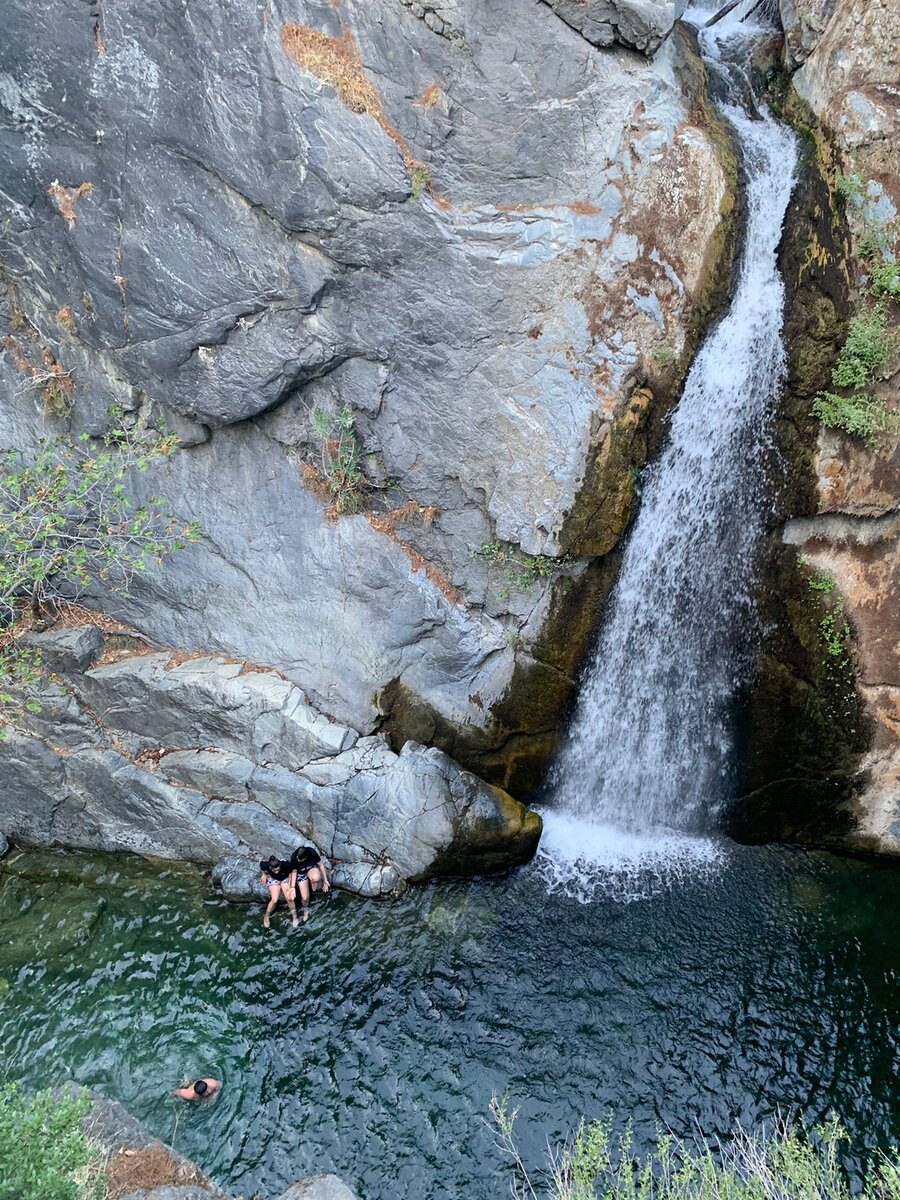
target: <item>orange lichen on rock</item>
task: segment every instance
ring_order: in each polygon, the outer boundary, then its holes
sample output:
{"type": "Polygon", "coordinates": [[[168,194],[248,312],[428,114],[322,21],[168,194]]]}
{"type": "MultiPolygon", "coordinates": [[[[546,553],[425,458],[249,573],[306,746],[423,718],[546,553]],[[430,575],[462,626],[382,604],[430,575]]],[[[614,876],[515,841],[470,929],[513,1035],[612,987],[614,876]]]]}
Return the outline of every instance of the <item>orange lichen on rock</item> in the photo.
{"type": "Polygon", "coordinates": [[[440,98],[441,94],[441,88],[436,81],[423,90],[414,102],[414,104],[421,107],[430,108],[434,107],[440,98]]]}
{"type": "Polygon", "coordinates": [[[431,584],[437,588],[451,604],[461,603],[461,594],[452,584],[446,575],[438,569],[398,536],[389,514],[384,518],[368,512],[366,519],[372,528],[390,538],[403,552],[409,560],[415,572],[422,571],[431,584]]]}
{"type": "Polygon", "coordinates": [[[287,23],[281,26],[280,39],[285,53],[299,66],[333,88],[341,102],[352,112],[370,116],[399,148],[407,171],[411,173],[415,167],[422,167],[409,148],[399,131],[389,122],[379,93],[366,74],[352,30],[344,28],[339,38],[332,38],[304,25],[287,23]]]}
{"type": "Polygon", "coordinates": [[[48,194],[55,203],[60,213],[70,226],[76,221],[75,202],[93,190],[93,184],[89,182],[84,182],[78,187],[73,189],[67,188],[60,184],[58,180],[54,180],[47,189],[48,194]]]}

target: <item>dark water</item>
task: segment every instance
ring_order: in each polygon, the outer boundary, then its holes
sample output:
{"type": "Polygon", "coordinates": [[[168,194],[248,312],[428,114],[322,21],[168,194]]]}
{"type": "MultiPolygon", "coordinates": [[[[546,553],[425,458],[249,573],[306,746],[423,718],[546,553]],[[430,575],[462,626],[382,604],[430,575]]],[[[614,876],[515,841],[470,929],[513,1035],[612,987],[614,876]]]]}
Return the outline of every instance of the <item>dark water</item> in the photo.
{"type": "Polygon", "coordinates": [[[0,1046],[7,1072],[30,1083],[70,1076],[122,1101],[156,1133],[171,1140],[177,1108],[166,1092],[186,1074],[223,1077],[225,1091],[211,1106],[181,1106],[176,1145],[236,1192],[274,1197],[286,1184],[314,1170],[336,1170],[367,1200],[498,1197],[507,1193],[503,1164],[484,1123],[492,1092],[507,1090],[523,1105],[518,1129],[527,1161],[539,1163],[548,1137],[563,1136],[582,1114],[599,1115],[609,1106],[633,1118],[638,1141],[646,1144],[659,1121],[680,1134],[724,1135],[736,1120],[754,1126],[780,1107],[814,1120],[836,1109],[865,1153],[900,1136],[897,1084],[900,957],[896,869],[789,850],[734,849],[715,878],[684,883],[663,895],[626,905],[604,898],[589,906],[546,893],[533,867],[504,880],[418,889],[399,902],[363,902],[342,894],[315,902],[310,925],[292,934],[283,918],[264,936],[258,909],[226,906],[194,872],[155,869],[137,860],[18,855],[0,864],[0,1046]]]}

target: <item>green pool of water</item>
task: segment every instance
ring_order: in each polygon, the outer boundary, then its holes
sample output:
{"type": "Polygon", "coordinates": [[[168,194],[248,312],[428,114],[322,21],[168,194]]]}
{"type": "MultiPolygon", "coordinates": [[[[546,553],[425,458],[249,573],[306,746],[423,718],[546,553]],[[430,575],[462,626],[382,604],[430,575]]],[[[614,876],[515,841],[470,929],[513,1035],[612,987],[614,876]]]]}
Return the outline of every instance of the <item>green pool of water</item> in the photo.
{"type": "Polygon", "coordinates": [[[679,1134],[724,1135],[736,1120],[754,1126],[782,1108],[815,1120],[834,1108],[851,1130],[858,1153],[886,1147],[900,1135],[897,1078],[900,952],[896,915],[898,873],[889,867],[788,850],[734,848],[713,877],[685,881],[656,897],[624,905],[609,897],[587,905],[547,893],[534,867],[500,880],[423,888],[396,902],[363,901],[341,894],[314,902],[311,923],[294,933],[282,915],[264,935],[258,909],[222,903],[197,873],[126,859],[18,853],[0,864],[0,1046],[7,1074],[35,1084],[69,1076],[122,1101],[141,1120],[239,1194],[273,1197],[288,1183],[315,1170],[335,1170],[367,1200],[462,1198],[484,1200],[508,1193],[485,1120],[492,1092],[508,1090],[523,1105],[518,1128],[526,1160],[537,1165],[550,1139],[612,1105],[645,1144],[661,1122],[679,1134]],[[224,1078],[223,1094],[207,1106],[176,1106],[166,1093],[185,1075],[224,1078]]]}

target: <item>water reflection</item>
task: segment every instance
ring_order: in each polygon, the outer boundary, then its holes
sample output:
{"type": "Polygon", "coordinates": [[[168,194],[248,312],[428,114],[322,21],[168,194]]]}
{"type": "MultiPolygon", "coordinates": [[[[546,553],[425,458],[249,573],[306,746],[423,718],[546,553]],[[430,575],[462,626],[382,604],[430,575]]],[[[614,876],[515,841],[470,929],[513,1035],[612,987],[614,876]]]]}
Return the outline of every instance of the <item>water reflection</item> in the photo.
{"type": "Polygon", "coordinates": [[[222,904],[193,871],[157,870],[141,862],[55,855],[52,879],[35,876],[36,857],[15,856],[0,867],[0,1050],[12,1075],[68,1075],[121,1100],[162,1137],[171,1137],[176,1115],[166,1091],[186,1072],[224,1078],[225,1089],[216,1104],[181,1114],[177,1145],[237,1192],[267,1194],[314,1170],[336,1170],[367,1199],[496,1196],[501,1165],[483,1122],[492,1090],[524,1100],[519,1127],[527,1160],[539,1163],[547,1140],[610,1105],[634,1120],[638,1141],[651,1139],[658,1121],[685,1135],[698,1124],[708,1136],[724,1135],[735,1120],[756,1123],[782,1106],[816,1119],[835,1107],[863,1147],[884,1146],[900,1132],[894,1086],[898,1040],[900,944],[892,914],[898,876],[893,869],[788,850],[731,849],[712,873],[672,881],[668,889],[626,905],[600,894],[589,907],[546,891],[537,866],[500,881],[420,889],[395,904],[340,896],[316,902],[310,924],[294,934],[284,919],[264,936],[258,911],[222,904]]]}

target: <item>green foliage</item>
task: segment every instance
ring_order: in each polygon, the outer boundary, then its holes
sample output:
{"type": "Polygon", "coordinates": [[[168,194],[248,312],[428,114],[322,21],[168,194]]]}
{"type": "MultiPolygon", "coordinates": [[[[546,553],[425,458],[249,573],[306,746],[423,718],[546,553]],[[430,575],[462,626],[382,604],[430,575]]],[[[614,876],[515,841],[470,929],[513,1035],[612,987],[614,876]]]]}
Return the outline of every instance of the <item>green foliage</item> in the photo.
{"type": "Polygon", "coordinates": [[[868,262],[869,278],[869,287],[872,294],[878,298],[900,301],[900,260],[883,258],[879,259],[874,257],[868,262]]]}
{"type": "Polygon", "coordinates": [[[835,181],[835,189],[848,207],[861,207],[864,198],[865,190],[862,178],[858,173],[854,172],[848,175],[837,174],[835,181]]]}
{"type": "Polygon", "coordinates": [[[500,598],[508,597],[510,590],[526,591],[535,585],[539,580],[551,577],[557,570],[568,565],[570,561],[568,557],[558,558],[541,555],[528,555],[509,544],[497,542],[488,542],[470,552],[471,557],[479,559],[493,565],[503,566],[504,587],[499,593],[500,598]]]}
{"type": "Polygon", "coordinates": [[[654,345],[651,350],[651,354],[656,364],[659,368],[664,369],[671,365],[675,359],[675,352],[667,342],[659,342],[654,345]]]}
{"type": "Polygon", "coordinates": [[[99,581],[118,591],[126,591],[131,582],[147,565],[195,542],[201,535],[197,523],[185,523],[164,509],[162,499],[155,497],[138,506],[128,491],[127,480],[131,471],[145,471],[153,460],[173,453],[175,440],[140,428],[112,433],[97,444],[86,438],[77,446],[65,441],[42,441],[30,459],[11,451],[0,457],[0,631],[7,627],[0,641],[0,727],[14,721],[19,703],[11,693],[33,681],[40,667],[36,655],[18,645],[10,628],[27,605],[36,619],[53,610],[58,600],[75,601],[89,584],[99,581]]]}
{"type": "Polygon", "coordinates": [[[863,316],[851,319],[846,340],[832,374],[832,382],[835,387],[863,389],[871,383],[877,373],[885,366],[893,346],[892,340],[887,331],[886,316],[882,308],[876,307],[863,316]]]}
{"type": "Polygon", "coordinates": [[[12,723],[22,710],[34,713],[40,712],[40,706],[32,701],[27,701],[23,707],[21,700],[13,693],[20,688],[26,686],[38,677],[40,670],[40,659],[37,651],[10,644],[0,646],[0,740],[6,736],[6,727],[12,723]]]}
{"type": "Polygon", "coordinates": [[[424,164],[420,162],[414,162],[411,166],[409,171],[411,188],[411,199],[418,199],[431,183],[431,175],[428,167],[424,164]]]}
{"type": "Polygon", "coordinates": [[[55,1095],[50,1088],[28,1096],[24,1095],[16,1083],[0,1086],[0,1200],[99,1200],[103,1190],[100,1155],[79,1127],[90,1108],[86,1095],[55,1095]]]}
{"type": "MultiPolygon", "coordinates": [[[[613,1134],[611,1116],[580,1125],[574,1136],[564,1146],[549,1149],[547,1167],[538,1179],[527,1170],[517,1148],[514,1130],[518,1109],[510,1109],[506,1096],[492,1099],[490,1110],[497,1145],[513,1160],[515,1175],[510,1191],[520,1200],[631,1200],[851,1200],[851,1192],[840,1162],[840,1146],[848,1137],[835,1116],[809,1130],[778,1119],[770,1129],[754,1135],[737,1128],[728,1143],[712,1145],[700,1136],[690,1144],[660,1132],[653,1150],[645,1156],[636,1155],[630,1130],[617,1137],[613,1134]]],[[[861,1200],[900,1200],[900,1168],[895,1151],[893,1157],[879,1156],[866,1179],[861,1200]]]]}
{"type": "Polygon", "coordinates": [[[832,372],[832,386],[852,390],[851,396],[829,391],[819,392],[814,399],[812,409],[814,415],[828,427],[841,429],[874,445],[878,434],[882,432],[900,432],[900,414],[889,409],[878,399],[865,390],[874,382],[876,374],[884,368],[894,348],[894,340],[888,332],[886,315],[882,307],[877,306],[865,314],[850,321],[847,338],[832,372]]]}
{"type": "MultiPolygon", "coordinates": [[[[856,692],[853,659],[853,637],[843,598],[836,590],[833,579],[825,574],[814,575],[806,574],[807,587],[815,598],[815,618],[819,641],[824,658],[818,668],[823,693],[829,697],[825,704],[825,711],[830,718],[839,723],[847,735],[855,737],[859,715],[859,699],[856,692]]],[[[800,559],[801,570],[805,566],[800,559]]]]}
{"type": "Polygon", "coordinates": [[[59,598],[74,600],[90,582],[99,580],[121,591],[153,560],[158,561],[201,537],[197,523],[186,524],[164,509],[160,497],[153,497],[144,505],[136,505],[127,488],[127,476],[132,470],[145,471],[153,459],[173,453],[175,440],[139,430],[108,435],[98,447],[77,447],[65,441],[41,442],[30,460],[10,451],[0,461],[0,622],[12,619],[23,599],[28,599],[37,615],[59,598]]]}
{"type": "Polygon", "coordinates": [[[321,473],[325,496],[331,500],[334,513],[340,515],[356,514],[364,509],[368,493],[368,484],[361,467],[362,451],[354,432],[352,410],[346,406],[334,414],[318,408],[313,409],[311,420],[312,428],[321,443],[321,473]]]}

